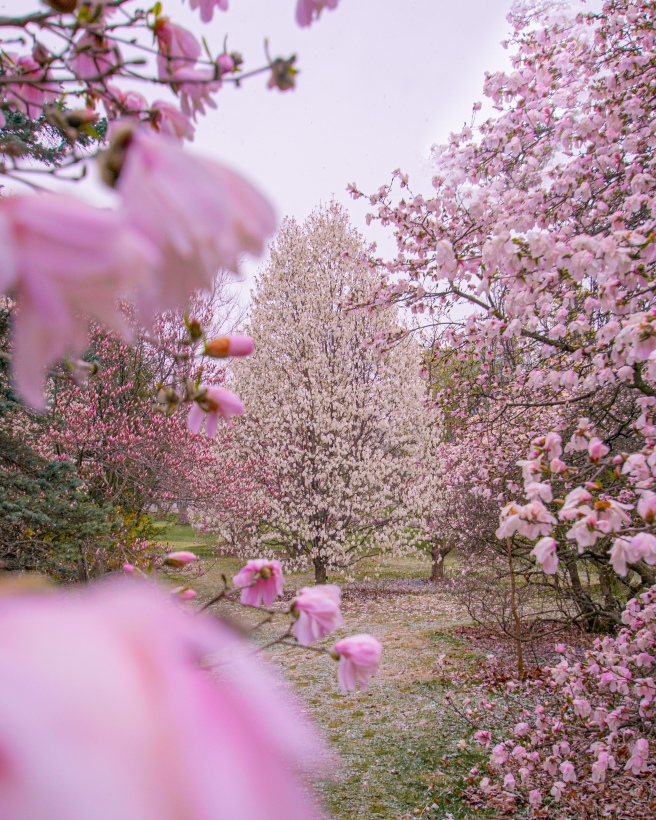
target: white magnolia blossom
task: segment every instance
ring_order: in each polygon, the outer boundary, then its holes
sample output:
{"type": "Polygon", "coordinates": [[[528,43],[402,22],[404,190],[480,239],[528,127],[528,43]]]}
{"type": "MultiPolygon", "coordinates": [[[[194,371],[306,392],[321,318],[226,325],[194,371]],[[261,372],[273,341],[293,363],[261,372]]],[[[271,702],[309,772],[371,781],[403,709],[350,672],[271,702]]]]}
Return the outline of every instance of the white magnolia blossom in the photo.
{"type": "MultiPolygon", "coordinates": [[[[425,414],[416,346],[404,340],[382,357],[367,342],[397,327],[397,314],[345,309],[348,296],[364,301],[375,284],[374,272],[365,264],[362,238],[349,226],[346,214],[336,205],[315,211],[302,226],[290,219],[284,223],[272,249],[270,260],[258,278],[249,329],[257,347],[254,355],[235,366],[236,389],[248,409],[234,429],[238,457],[259,465],[254,481],[262,518],[247,540],[241,533],[240,546],[253,553],[282,552],[293,566],[314,565],[316,579],[324,582],[327,572],[346,568],[363,555],[409,548],[402,523],[408,515],[402,502],[418,460],[413,453],[415,427],[425,414]]],[[[203,517],[206,528],[221,531],[222,512],[207,509],[203,517]]],[[[232,450],[225,458],[236,458],[232,450]]]]}

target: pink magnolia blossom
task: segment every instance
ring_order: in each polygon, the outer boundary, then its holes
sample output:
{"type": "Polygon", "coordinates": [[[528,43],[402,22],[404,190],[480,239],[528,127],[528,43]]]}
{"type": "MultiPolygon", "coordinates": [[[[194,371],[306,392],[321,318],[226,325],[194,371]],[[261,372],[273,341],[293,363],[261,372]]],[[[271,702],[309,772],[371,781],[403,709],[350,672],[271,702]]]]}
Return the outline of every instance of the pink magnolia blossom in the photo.
{"type": "Polygon", "coordinates": [[[174,90],[180,94],[181,108],[184,115],[195,120],[198,114],[205,115],[205,105],[212,109],[217,107],[212,95],[216,94],[222,86],[220,77],[217,78],[216,73],[212,68],[178,67],[172,77],[174,90]]]}
{"type": "Polygon", "coordinates": [[[318,19],[321,13],[324,8],[333,9],[337,8],[338,0],[298,0],[296,10],[296,18],[299,26],[303,27],[307,27],[311,25],[313,21],[318,19]]]}
{"type": "Polygon", "coordinates": [[[42,115],[45,104],[56,100],[61,94],[61,88],[53,82],[47,82],[48,72],[29,55],[16,56],[5,54],[9,63],[6,67],[6,74],[13,74],[18,77],[22,76],[33,82],[23,83],[18,82],[5,85],[4,89],[7,96],[7,100],[12,106],[32,119],[37,119],[42,115]]]}
{"type": "Polygon", "coordinates": [[[630,770],[632,774],[636,775],[648,770],[647,762],[649,757],[649,742],[645,739],[638,739],[635,744],[630,757],[626,764],[625,769],[630,770]]]}
{"type": "Polygon", "coordinates": [[[205,422],[205,432],[208,438],[215,438],[220,417],[229,425],[233,416],[245,413],[245,407],[239,398],[231,391],[221,387],[210,385],[202,385],[200,390],[204,391],[202,396],[193,403],[188,414],[187,423],[188,429],[194,433],[199,433],[205,422]]]}
{"type": "Polygon", "coordinates": [[[526,483],[525,490],[526,497],[531,500],[535,498],[539,498],[546,503],[550,503],[553,499],[552,486],[547,482],[533,482],[526,483]]]}
{"type": "Polygon", "coordinates": [[[544,445],[547,456],[547,458],[551,461],[559,459],[562,453],[562,438],[557,432],[549,432],[546,436],[544,445]]]}
{"type": "Polygon", "coordinates": [[[238,334],[233,335],[218,337],[205,343],[204,354],[214,358],[241,357],[251,355],[254,350],[254,342],[250,336],[238,334]]]}
{"type": "Polygon", "coordinates": [[[193,590],[187,587],[180,586],[182,587],[177,587],[171,590],[171,595],[176,597],[182,600],[192,600],[197,597],[197,593],[193,590]]]}
{"type": "Polygon", "coordinates": [[[69,62],[69,68],[76,77],[82,81],[88,82],[95,87],[102,87],[103,80],[111,77],[121,63],[122,59],[115,42],[111,48],[105,38],[93,32],[85,32],[75,43],[75,51],[69,62]]]}
{"type": "Polygon", "coordinates": [[[601,752],[596,761],[592,764],[591,779],[593,783],[599,783],[605,781],[608,768],[612,769],[616,768],[614,757],[605,752],[601,752]]]}
{"type": "Polygon", "coordinates": [[[91,818],[138,818],[142,820],[173,820],[180,817],[225,819],[242,818],[306,820],[318,818],[297,775],[323,752],[278,685],[220,622],[188,613],[154,590],[128,582],[118,582],[69,594],[11,596],[0,599],[0,680],[4,696],[0,704],[0,736],[4,765],[0,788],[0,816],[19,820],[52,817],[80,820],[91,818]],[[201,659],[220,657],[222,674],[216,678],[201,669],[201,659]]]}
{"type": "Polygon", "coordinates": [[[656,564],[656,536],[646,532],[642,532],[634,536],[630,539],[632,548],[636,550],[642,560],[651,565],[656,564]]]}
{"type": "Polygon", "coordinates": [[[382,647],[379,641],[374,637],[368,634],[360,634],[345,638],[337,642],[333,648],[332,653],[339,657],[338,677],[341,689],[345,693],[360,686],[362,690],[366,690],[371,680],[376,673],[380,663],[382,647]]]}
{"type": "Polygon", "coordinates": [[[493,748],[492,753],[490,759],[490,764],[497,766],[504,764],[508,759],[508,752],[503,744],[498,744],[493,748]]]}
{"type": "Polygon", "coordinates": [[[547,574],[555,574],[557,570],[558,564],[557,545],[555,539],[551,537],[544,537],[536,543],[530,554],[535,557],[537,562],[542,565],[543,571],[547,574]]]}
{"type": "Polygon", "coordinates": [[[603,443],[598,437],[593,437],[588,444],[588,451],[590,459],[595,463],[610,452],[610,448],[603,443]]]}
{"type": "Polygon", "coordinates": [[[519,722],[521,723],[516,724],[513,730],[513,734],[518,737],[522,737],[530,731],[530,727],[528,723],[524,722],[519,722]]]}
{"type": "Polygon", "coordinates": [[[190,0],[190,6],[192,9],[196,9],[200,7],[200,12],[201,20],[205,23],[209,22],[213,19],[214,8],[218,8],[223,11],[227,11],[228,7],[228,0],[190,0]]]}
{"type": "Polygon", "coordinates": [[[542,796],[540,790],[534,789],[529,792],[529,801],[530,805],[537,807],[542,804],[542,796]]]}
{"type": "Polygon", "coordinates": [[[153,113],[151,122],[154,129],[160,133],[176,139],[193,141],[195,129],[189,118],[174,105],[168,102],[160,100],[155,100],[150,107],[153,113]]]}
{"type": "Polygon", "coordinates": [[[562,775],[563,782],[576,782],[577,778],[574,766],[570,761],[566,760],[561,763],[559,767],[562,775]]]}
{"type": "Polygon", "coordinates": [[[637,512],[643,519],[649,523],[653,523],[656,517],[656,493],[646,490],[642,492],[637,505],[637,512]]]}
{"type": "Polygon", "coordinates": [[[156,20],[154,28],[159,53],[157,58],[158,70],[160,79],[170,79],[178,69],[189,67],[193,68],[201,53],[201,46],[192,33],[180,26],[171,22],[169,18],[164,16],[159,16],[156,20]]]}
{"type": "Polygon", "coordinates": [[[261,254],[266,238],[275,228],[274,215],[268,203],[246,180],[220,164],[191,155],[175,142],[142,130],[136,130],[123,136],[127,142],[126,153],[116,186],[123,200],[124,212],[131,225],[162,252],[162,261],[147,288],[141,288],[136,297],[136,303],[144,321],[163,310],[183,307],[193,290],[209,288],[220,267],[236,271],[243,252],[261,254]]]}
{"type": "Polygon", "coordinates": [[[270,607],[274,600],[282,594],[284,581],[281,564],[278,560],[260,559],[251,559],[233,578],[234,587],[242,588],[241,597],[241,602],[250,606],[259,606],[262,602],[266,607],[270,607]]]}
{"type": "Polygon", "coordinates": [[[478,730],[474,735],[476,741],[482,745],[489,746],[492,736],[490,731],[478,730]]]}
{"type": "Polygon", "coordinates": [[[19,392],[26,402],[36,408],[43,408],[43,382],[46,369],[66,354],[81,354],[87,346],[87,320],[92,316],[119,333],[128,336],[129,332],[117,307],[117,300],[132,288],[141,286],[157,256],[155,250],[128,226],[122,215],[112,211],[93,208],[68,196],[53,194],[36,196],[9,196],[0,200],[0,235],[3,241],[3,261],[0,270],[0,286],[5,293],[9,289],[17,302],[13,335],[13,370],[19,392]]]}
{"type": "Polygon", "coordinates": [[[610,562],[617,574],[623,577],[627,575],[627,563],[634,563],[642,558],[639,546],[634,545],[633,540],[622,537],[616,539],[610,552],[610,562]]]}
{"type": "Polygon", "coordinates": [[[341,589],[335,585],[325,584],[312,587],[305,587],[300,590],[291,605],[291,612],[298,616],[293,626],[293,633],[300,644],[307,646],[319,640],[344,624],[340,609],[341,589]]]}
{"type": "Polygon", "coordinates": [[[556,781],[553,785],[550,791],[551,796],[554,797],[554,801],[559,801],[566,788],[566,784],[561,781],[556,781]]]}
{"type": "Polygon", "coordinates": [[[567,465],[562,460],[558,458],[553,458],[550,463],[550,470],[552,473],[561,474],[567,472],[567,465]]]}

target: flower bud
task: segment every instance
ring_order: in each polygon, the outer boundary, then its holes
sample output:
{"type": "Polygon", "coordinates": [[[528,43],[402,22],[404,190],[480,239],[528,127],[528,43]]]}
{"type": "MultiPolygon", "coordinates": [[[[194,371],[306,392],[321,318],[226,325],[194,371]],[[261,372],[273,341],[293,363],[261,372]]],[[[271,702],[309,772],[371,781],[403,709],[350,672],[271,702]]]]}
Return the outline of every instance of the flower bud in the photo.
{"type": "Polygon", "coordinates": [[[193,561],[197,560],[197,556],[193,553],[188,551],[180,551],[168,554],[164,562],[165,565],[180,568],[193,561]]]}
{"type": "Polygon", "coordinates": [[[190,319],[185,315],[185,325],[190,337],[193,342],[198,341],[202,336],[202,327],[200,323],[197,319],[190,319]]]}
{"type": "Polygon", "coordinates": [[[205,355],[215,358],[225,358],[231,356],[246,356],[251,354],[254,349],[254,345],[253,341],[249,336],[243,335],[231,335],[227,336],[218,337],[207,342],[205,346],[205,355]]]}

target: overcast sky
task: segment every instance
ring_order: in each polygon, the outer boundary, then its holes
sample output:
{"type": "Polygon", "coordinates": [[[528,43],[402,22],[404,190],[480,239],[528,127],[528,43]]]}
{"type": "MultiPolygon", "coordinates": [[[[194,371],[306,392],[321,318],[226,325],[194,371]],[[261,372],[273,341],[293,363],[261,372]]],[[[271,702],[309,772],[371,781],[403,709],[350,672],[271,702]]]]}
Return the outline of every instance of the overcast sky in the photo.
{"type": "MultiPolygon", "coordinates": [[[[427,161],[432,143],[440,142],[470,119],[473,102],[482,99],[483,72],[508,67],[508,57],[500,42],[510,33],[506,17],[511,0],[340,0],[337,10],[324,12],[319,22],[308,29],[299,29],[294,18],[296,0],[231,0],[228,13],[215,12],[213,23],[204,26],[185,0],[162,0],[163,12],[207,40],[216,55],[228,35],[228,50],[241,51],[248,70],[264,64],[263,40],[269,38],[271,57],[297,55],[300,72],[296,90],[283,93],[266,89],[266,74],[245,81],[240,89],[226,86],[216,97],[218,108],[199,120],[197,136],[191,150],[213,155],[243,172],[269,196],[280,218],[291,214],[301,220],[318,204],[334,197],[347,206],[358,228],[391,250],[393,245],[365,225],[366,203],[352,201],[345,191],[348,182],[356,182],[366,192],[377,190],[398,166],[411,175],[416,190],[429,190],[431,172],[427,161]]],[[[0,14],[25,13],[39,7],[38,0],[0,0],[0,14]]],[[[143,88],[149,100],[164,92],[143,88]]],[[[250,277],[257,265],[248,263],[245,270],[250,277]]],[[[148,9],[154,0],[145,0],[138,5],[148,9]]]]}
{"type": "MultiPolygon", "coordinates": [[[[302,220],[317,204],[334,197],[348,207],[357,226],[366,233],[364,202],[354,203],[344,190],[349,182],[357,182],[366,192],[378,189],[398,166],[418,180],[417,189],[427,189],[431,175],[427,161],[431,145],[444,139],[470,119],[472,104],[481,99],[484,72],[508,67],[508,57],[500,42],[510,33],[506,18],[511,0],[341,0],[337,10],[324,12],[319,22],[308,29],[299,29],[294,22],[295,0],[231,0],[229,13],[216,15],[212,24],[204,27],[208,40],[219,49],[227,33],[229,50],[241,50],[248,66],[256,67],[263,58],[263,38],[268,35],[272,57],[297,53],[300,72],[295,91],[283,93],[266,89],[266,76],[247,80],[240,89],[226,88],[217,96],[218,109],[201,121],[194,147],[233,164],[261,186],[275,204],[279,217],[290,214],[302,220]]],[[[198,30],[197,17],[176,1],[175,19],[198,30]]],[[[172,0],[164,0],[165,10],[173,12],[172,0]]]]}

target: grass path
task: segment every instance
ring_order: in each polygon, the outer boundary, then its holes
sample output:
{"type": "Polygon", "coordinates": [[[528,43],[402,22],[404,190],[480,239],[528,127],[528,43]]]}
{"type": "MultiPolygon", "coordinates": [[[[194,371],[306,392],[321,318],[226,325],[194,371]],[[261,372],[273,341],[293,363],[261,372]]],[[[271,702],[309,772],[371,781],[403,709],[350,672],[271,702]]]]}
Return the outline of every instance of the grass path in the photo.
{"type": "MultiPolygon", "coordinates": [[[[337,755],[338,765],[333,777],[319,784],[318,790],[330,818],[438,818],[444,820],[484,817],[459,799],[458,792],[471,768],[484,762],[486,755],[471,743],[471,728],[462,724],[444,702],[445,691],[434,672],[436,659],[444,652],[451,658],[473,657],[472,650],[453,634],[453,628],[468,620],[450,595],[425,582],[429,562],[406,559],[387,563],[378,582],[357,581],[343,586],[345,628],[324,642],[327,647],[344,635],[367,631],[380,639],[384,647],[381,667],[368,692],[342,695],[337,686],[336,665],[330,658],[305,650],[279,646],[265,652],[268,658],[292,684],[306,713],[314,720],[337,755]],[[464,739],[468,748],[462,750],[457,743],[464,739]]],[[[197,590],[201,602],[209,599],[221,586],[221,573],[231,577],[243,563],[237,558],[206,559],[201,577],[176,576],[197,590]]],[[[287,599],[297,588],[312,582],[307,574],[297,574],[287,577],[287,599]]],[[[188,547],[195,536],[178,530],[168,543],[177,548],[188,547]]],[[[259,640],[265,641],[280,631],[268,626],[263,629],[259,640]]],[[[234,616],[234,608],[222,607],[234,616]]]]}

